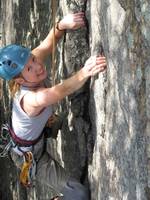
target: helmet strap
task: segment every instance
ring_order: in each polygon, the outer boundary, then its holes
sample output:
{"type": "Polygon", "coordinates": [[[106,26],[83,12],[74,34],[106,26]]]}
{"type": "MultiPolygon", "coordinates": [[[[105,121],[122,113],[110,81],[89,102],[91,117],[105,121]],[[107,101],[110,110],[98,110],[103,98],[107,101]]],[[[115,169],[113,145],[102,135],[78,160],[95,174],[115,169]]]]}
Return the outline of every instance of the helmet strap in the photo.
{"type": "Polygon", "coordinates": [[[20,80],[17,82],[21,85],[29,88],[36,88],[40,86],[41,84],[38,83],[37,85],[37,82],[34,82],[26,80],[26,79],[23,75],[20,77],[18,77],[24,80],[24,82],[23,82],[20,80]]]}

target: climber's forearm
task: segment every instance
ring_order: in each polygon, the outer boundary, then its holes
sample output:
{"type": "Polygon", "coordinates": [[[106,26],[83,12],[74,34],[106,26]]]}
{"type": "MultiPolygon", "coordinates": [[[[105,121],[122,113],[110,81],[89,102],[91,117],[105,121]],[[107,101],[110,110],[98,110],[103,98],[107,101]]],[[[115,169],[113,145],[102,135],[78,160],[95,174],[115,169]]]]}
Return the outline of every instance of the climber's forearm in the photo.
{"type": "Polygon", "coordinates": [[[78,13],[73,14],[69,14],[65,16],[63,16],[65,17],[58,22],[60,23],[55,25],[55,30],[52,28],[46,38],[42,41],[40,45],[33,50],[32,52],[36,57],[42,61],[44,61],[46,57],[52,53],[54,39],[55,37],[55,45],[57,44],[59,40],[63,35],[65,30],[75,30],[84,26],[85,26],[84,12],[80,12],[78,13]],[[55,36],[54,33],[55,32],[55,36]],[[59,26],[56,26],[57,25],[59,26]]]}
{"type": "Polygon", "coordinates": [[[55,30],[54,32],[54,27],[52,28],[46,38],[42,41],[40,45],[33,50],[32,53],[41,60],[44,61],[47,56],[49,56],[52,52],[53,47],[53,43],[55,40],[55,45],[57,45],[57,44],[60,39],[64,34],[64,31],[66,30],[58,30],[55,25],[55,30]]]}
{"type": "Polygon", "coordinates": [[[79,71],[73,76],[63,81],[63,82],[56,85],[50,88],[44,88],[36,93],[36,97],[32,100],[32,105],[37,106],[45,107],[51,104],[54,104],[61,100],[65,97],[71,94],[80,88],[81,88],[88,78],[90,76],[88,76],[84,74],[82,69],[79,71]]]}
{"type": "Polygon", "coordinates": [[[59,93],[61,94],[60,99],[64,98],[64,97],[69,95],[73,93],[82,87],[89,77],[88,75],[84,74],[84,72],[83,67],[81,70],[76,73],[76,74],[69,78],[65,80],[61,83],[60,84],[55,86],[57,91],[58,90],[59,90],[58,94],[59,93]]]}
{"type": "Polygon", "coordinates": [[[35,96],[36,102],[36,103],[38,106],[45,107],[51,104],[57,103],[57,102],[61,100],[66,96],[70,95],[71,94],[77,90],[82,87],[89,77],[93,76],[100,72],[105,70],[106,66],[106,62],[105,57],[97,56],[99,57],[92,56],[86,61],[84,67],[77,72],[76,74],[69,78],[65,80],[61,83],[54,86],[50,88],[44,88],[36,93],[36,98],[35,96]]]}

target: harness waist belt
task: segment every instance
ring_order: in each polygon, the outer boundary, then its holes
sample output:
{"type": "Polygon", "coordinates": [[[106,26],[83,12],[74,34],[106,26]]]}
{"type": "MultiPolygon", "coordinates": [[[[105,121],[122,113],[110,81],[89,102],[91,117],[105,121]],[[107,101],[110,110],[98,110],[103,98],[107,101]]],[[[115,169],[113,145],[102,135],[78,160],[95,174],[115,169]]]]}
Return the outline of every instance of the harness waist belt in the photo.
{"type": "Polygon", "coordinates": [[[41,133],[39,137],[33,140],[25,140],[18,137],[15,133],[10,127],[8,124],[8,130],[11,136],[14,143],[20,146],[27,147],[34,145],[42,138],[43,132],[41,133]]]}

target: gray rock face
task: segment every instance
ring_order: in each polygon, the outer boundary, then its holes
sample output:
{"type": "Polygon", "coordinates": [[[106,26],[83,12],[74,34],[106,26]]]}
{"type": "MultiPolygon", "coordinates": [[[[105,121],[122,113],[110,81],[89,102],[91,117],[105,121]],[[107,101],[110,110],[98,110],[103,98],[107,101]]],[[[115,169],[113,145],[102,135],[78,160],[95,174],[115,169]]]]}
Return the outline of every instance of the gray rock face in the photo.
{"type": "Polygon", "coordinates": [[[91,1],[91,28],[90,32],[91,38],[92,53],[98,50],[97,46],[102,43],[104,49],[104,53],[107,58],[108,66],[107,73],[101,74],[95,83],[91,97],[91,103],[95,110],[92,116],[92,120],[95,133],[93,155],[92,161],[89,166],[89,177],[93,200],[118,199],[139,199],[141,200],[148,199],[149,185],[148,174],[149,172],[147,164],[149,155],[147,141],[149,141],[149,122],[148,118],[149,108],[149,72],[149,58],[148,51],[150,42],[149,37],[146,33],[149,29],[148,11],[150,6],[148,2],[135,2],[119,1],[114,0],[112,1],[91,1]]]}
{"type": "MultiPolygon", "coordinates": [[[[67,170],[70,174],[83,182],[91,190],[91,200],[145,200],[150,198],[150,170],[149,166],[150,150],[150,60],[149,52],[150,44],[150,3],[147,1],[96,0],[71,0],[67,1],[62,0],[58,1],[60,17],[70,12],[85,11],[87,22],[86,27],[76,31],[68,31],[59,43],[58,48],[56,82],[69,76],[83,66],[85,61],[90,55],[94,55],[102,53],[106,56],[108,66],[107,71],[102,73],[88,81],[86,85],[74,94],[64,99],[58,106],[57,110],[66,114],[61,131],[56,141],[48,141],[48,150],[67,170]]],[[[0,13],[0,30],[2,33],[2,45],[16,42],[33,48],[45,37],[49,30],[51,25],[51,1],[43,0],[38,1],[34,0],[27,1],[3,0],[0,3],[1,8],[0,13]]],[[[19,186],[15,186],[16,178],[10,175],[6,179],[5,187],[1,187],[0,195],[5,199],[21,199],[37,200],[39,196],[44,196],[44,189],[41,185],[41,190],[28,192],[21,189],[18,191],[19,186]],[[6,197],[6,190],[9,194],[6,197]]],[[[5,178],[4,174],[9,171],[14,175],[15,169],[12,170],[2,167],[1,172],[2,181],[5,178]]],[[[0,166],[4,165],[8,167],[8,161],[0,160],[0,166]]],[[[9,105],[8,97],[5,97],[6,107],[9,105]]],[[[2,82],[5,94],[7,86],[2,82]]],[[[1,113],[9,109],[3,110],[3,104],[1,103],[1,113]]],[[[6,120],[1,116],[1,123],[6,120]]],[[[1,102],[5,100],[1,95],[1,102]]],[[[47,61],[47,67],[51,63],[47,61]]],[[[1,181],[0,185],[4,186],[1,181]]]]}

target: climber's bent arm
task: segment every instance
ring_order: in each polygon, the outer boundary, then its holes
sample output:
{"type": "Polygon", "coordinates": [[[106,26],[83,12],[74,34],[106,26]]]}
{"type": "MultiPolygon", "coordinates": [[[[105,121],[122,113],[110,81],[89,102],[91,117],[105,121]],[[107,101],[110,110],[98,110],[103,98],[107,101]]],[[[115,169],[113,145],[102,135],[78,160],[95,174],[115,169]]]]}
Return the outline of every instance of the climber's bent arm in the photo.
{"type": "MultiPolygon", "coordinates": [[[[46,38],[43,40],[39,46],[32,50],[32,54],[36,56],[39,59],[43,61],[47,58],[46,57],[52,53],[53,45],[54,38],[53,40],[54,34],[54,26],[50,31],[46,38]]],[[[55,28],[55,46],[58,43],[59,39],[63,36],[64,32],[64,30],[60,31],[59,30],[55,28]]]]}
{"type": "Polygon", "coordinates": [[[37,103],[37,107],[41,106],[44,107],[45,107],[51,104],[54,104],[61,100],[65,97],[71,94],[80,88],[81,88],[88,78],[88,76],[84,76],[82,70],[81,70],[78,72],[73,76],[63,81],[63,82],[56,85],[50,88],[42,89],[42,90],[37,92],[35,96],[35,106],[37,103]]]}
{"type": "Polygon", "coordinates": [[[66,96],[71,94],[83,86],[83,85],[87,80],[90,76],[93,76],[98,73],[102,71],[106,68],[106,64],[105,57],[98,57],[94,59],[93,60],[93,57],[89,58],[85,64],[85,66],[74,75],[71,77],[65,80],[61,83],[54,86],[50,88],[44,88],[39,90],[35,92],[28,92],[24,97],[24,105],[26,105],[31,108],[33,112],[32,115],[34,113],[34,109],[37,114],[37,108],[39,112],[40,111],[45,107],[49,105],[54,104],[61,100],[66,96]]]}
{"type": "Polygon", "coordinates": [[[79,72],[78,72],[73,76],[54,86],[50,88],[43,88],[35,92],[32,91],[27,93],[24,97],[22,101],[26,103],[23,103],[25,107],[24,108],[25,112],[29,113],[30,111],[30,115],[34,116],[34,112],[37,113],[37,112],[39,113],[43,108],[48,106],[49,105],[54,104],[61,100],[66,96],[69,95],[83,86],[84,82],[85,83],[89,76],[84,76],[84,75],[81,69],[79,72]],[[31,113],[32,111],[32,115],[31,113]]]}

